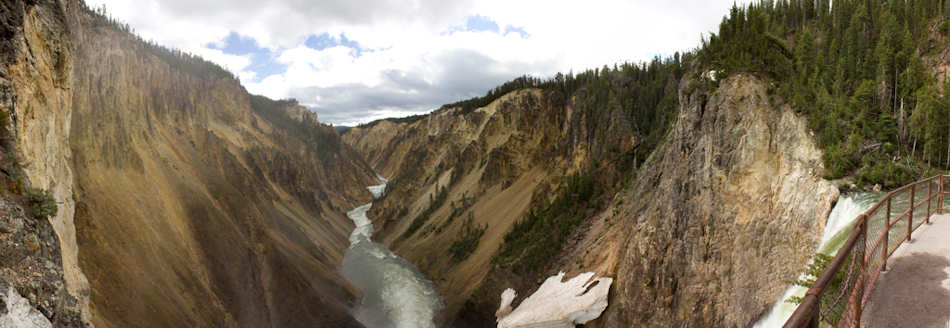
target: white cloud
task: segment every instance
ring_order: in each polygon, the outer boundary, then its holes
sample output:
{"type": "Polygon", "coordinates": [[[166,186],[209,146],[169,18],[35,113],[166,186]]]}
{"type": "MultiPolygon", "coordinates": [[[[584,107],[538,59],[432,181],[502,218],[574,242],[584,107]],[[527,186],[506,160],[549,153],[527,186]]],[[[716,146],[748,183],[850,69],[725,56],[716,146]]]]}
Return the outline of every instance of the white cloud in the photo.
{"type": "MultiPolygon", "coordinates": [[[[227,54],[220,50],[201,47],[200,48],[190,49],[192,53],[217,64],[233,72],[243,72],[251,63],[251,59],[247,56],[227,54]]],[[[244,72],[245,74],[254,72],[244,72]]]]}
{"type": "Polygon", "coordinates": [[[548,76],[558,71],[581,70],[626,61],[647,60],[656,55],[667,55],[697,47],[701,33],[713,31],[734,0],[701,1],[592,0],[586,1],[532,0],[510,1],[506,0],[464,1],[416,0],[401,2],[378,0],[327,0],[316,2],[301,0],[260,1],[256,0],[214,1],[170,0],[89,0],[90,6],[105,4],[112,15],[131,24],[144,38],[200,55],[227,68],[238,75],[249,91],[275,98],[295,97],[320,112],[322,119],[338,122],[365,121],[380,115],[413,113],[434,108],[443,103],[481,94],[503,81],[522,74],[548,76]],[[235,55],[209,48],[209,44],[224,46],[223,40],[232,33],[251,38],[270,52],[267,57],[287,68],[276,73],[260,71],[249,55],[235,55]],[[520,27],[531,36],[523,39],[519,33],[498,34],[488,31],[460,31],[444,33],[452,28],[465,25],[467,18],[477,15],[493,20],[503,32],[507,26],[520,27]],[[367,49],[357,56],[351,48],[339,45],[318,50],[303,45],[308,36],[325,34],[332,36],[344,35],[367,49]]]}

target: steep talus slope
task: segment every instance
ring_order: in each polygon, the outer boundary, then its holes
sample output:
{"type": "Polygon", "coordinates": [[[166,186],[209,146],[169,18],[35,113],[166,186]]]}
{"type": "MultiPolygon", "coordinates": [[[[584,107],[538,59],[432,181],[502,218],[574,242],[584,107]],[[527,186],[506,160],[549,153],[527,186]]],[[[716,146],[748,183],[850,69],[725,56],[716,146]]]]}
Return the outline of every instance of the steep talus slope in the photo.
{"type": "Polygon", "coordinates": [[[696,81],[684,81],[680,93],[681,108],[677,122],[666,141],[643,166],[634,185],[625,192],[619,216],[621,250],[617,258],[615,291],[606,318],[607,327],[627,327],[631,325],[668,326],[672,323],[683,326],[747,327],[781,295],[788,281],[795,279],[818,243],[826,218],[838,196],[838,190],[820,177],[823,171],[820,153],[802,119],[788,106],[769,96],[764,83],[745,74],[726,79],[715,91],[705,93],[696,81]]]}
{"type": "Polygon", "coordinates": [[[401,124],[384,121],[372,128],[355,128],[344,135],[344,139],[363,149],[374,166],[391,180],[386,196],[375,204],[369,216],[377,222],[380,239],[428,274],[440,287],[451,311],[455,310],[483,277],[502,236],[527,209],[536,192],[550,189],[551,176],[556,175],[553,164],[571,161],[543,162],[542,155],[552,156],[561,130],[567,124],[569,113],[541,116],[551,105],[543,103],[540,90],[526,90],[508,95],[490,105],[467,114],[460,114],[457,109],[440,111],[416,122],[401,124]],[[473,220],[472,225],[488,225],[477,249],[464,261],[453,260],[446,251],[470,216],[473,220]]]}
{"type": "MultiPolygon", "coordinates": [[[[51,191],[58,213],[48,223],[31,221],[15,211],[16,205],[3,207],[0,236],[4,294],[10,285],[55,324],[77,325],[76,315],[81,307],[85,321],[100,327],[180,327],[359,326],[347,312],[355,294],[338,272],[352,225],[343,212],[372,198],[363,186],[376,183],[371,170],[357,153],[345,145],[331,127],[318,123],[316,116],[292,101],[275,101],[248,94],[230,73],[201,59],[145,43],[131,34],[129,28],[95,13],[76,1],[16,1],[2,4],[2,31],[11,41],[3,43],[2,90],[3,109],[11,112],[11,126],[16,152],[4,146],[2,183],[51,191]],[[22,165],[22,178],[6,164],[17,158],[22,165]],[[20,281],[38,264],[35,281],[20,281]]],[[[14,202],[22,191],[13,189],[14,202]]]]}
{"type": "MultiPolygon", "coordinates": [[[[438,285],[447,304],[443,320],[450,320],[482,285],[497,262],[496,256],[512,226],[529,212],[548,205],[573,180],[584,181],[601,191],[576,211],[592,211],[607,202],[606,197],[619,188],[624,181],[622,173],[633,165],[638,138],[634,131],[635,124],[622,115],[620,108],[598,111],[582,104],[587,97],[581,92],[575,99],[564,101],[545,90],[525,89],[504,95],[486,106],[467,112],[459,108],[446,108],[419,119],[400,122],[381,121],[369,126],[353,128],[343,138],[366,155],[370,164],[392,179],[386,196],[375,204],[370,214],[380,229],[381,240],[421,269],[438,285]],[[480,228],[485,231],[475,235],[475,245],[465,249],[462,242],[480,228]]],[[[520,266],[526,273],[523,279],[516,279],[518,284],[533,282],[548,267],[541,262],[520,266]]],[[[530,253],[514,256],[519,259],[531,257],[530,253]]]]}
{"type": "Polygon", "coordinates": [[[790,107],[767,93],[765,83],[745,74],[715,84],[690,76],[674,86],[673,94],[679,93],[677,122],[649,158],[631,159],[642,138],[622,111],[607,108],[578,110],[585,92],[581,91],[563,105],[554,105],[547,91],[518,90],[470,113],[452,114],[459,109],[445,109],[413,120],[382,121],[349,131],[343,139],[362,152],[377,169],[393,177],[392,190],[370,214],[384,229],[385,241],[437,282],[448,305],[442,321],[475,328],[491,321],[502,289],[515,286],[523,298],[546,276],[563,270],[573,274],[590,270],[617,278],[606,315],[589,326],[747,326],[765,310],[810,257],[838,191],[822,178],[821,155],[802,120],[790,107]],[[520,221],[552,211],[566,212],[581,219],[561,236],[557,230],[519,245],[512,265],[505,235],[520,221]],[[477,249],[463,261],[453,261],[450,250],[470,212],[476,226],[486,224],[477,249]],[[576,196],[588,189],[573,187],[584,172],[595,174],[594,186],[607,185],[591,199],[576,196]],[[555,254],[547,263],[530,262],[530,256],[549,251],[555,254]],[[559,204],[562,199],[584,201],[579,207],[559,204]],[[414,231],[411,224],[421,217],[426,220],[414,231]],[[550,244],[540,239],[563,239],[561,244],[550,244]],[[556,250],[540,250],[536,245],[557,246],[556,250]]]}
{"type": "Polygon", "coordinates": [[[346,209],[371,199],[364,186],[374,183],[372,172],[357,154],[343,145],[333,128],[317,123],[315,115],[307,115],[292,101],[277,102],[247,94],[236,79],[215,66],[141,42],[94,13],[83,12],[78,23],[71,144],[75,174],[80,263],[90,281],[95,324],[100,327],[151,326],[355,326],[344,307],[354,301],[338,271],[352,224],[343,214],[346,209]]]}

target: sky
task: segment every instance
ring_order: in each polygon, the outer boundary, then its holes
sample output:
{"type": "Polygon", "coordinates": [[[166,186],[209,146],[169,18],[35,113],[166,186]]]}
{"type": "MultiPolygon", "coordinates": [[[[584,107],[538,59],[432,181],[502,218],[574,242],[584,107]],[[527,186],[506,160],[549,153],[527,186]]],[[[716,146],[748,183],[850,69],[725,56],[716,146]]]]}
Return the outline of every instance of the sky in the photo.
{"type": "Polygon", "coordinates": [[[484,95],[489,89],[524,74],[547,78],[558,72],[578,71],[626,62],[636,62],[697,48],[702,34],[714,31],[735,0],[687,0],[667,1],[645,0],[408,0],[404,1],[360,0],[86,0],[94,8],[105,6],[109,15],[129,24],[143,38],[204,57],[233,72],[249,92],[277,99],[294,98],[318,114],[321,121],[338,125],[353,125],[381,118],[423,113],[455,101],[484,95]]]}

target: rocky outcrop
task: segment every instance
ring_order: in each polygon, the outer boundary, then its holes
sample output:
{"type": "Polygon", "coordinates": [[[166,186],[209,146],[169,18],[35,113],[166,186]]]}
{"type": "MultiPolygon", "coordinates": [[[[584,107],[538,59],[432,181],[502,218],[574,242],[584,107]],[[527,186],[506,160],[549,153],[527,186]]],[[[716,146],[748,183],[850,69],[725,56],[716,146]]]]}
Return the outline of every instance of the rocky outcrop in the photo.
{"type": "MultiPolygon", "coordinates": [[[[7,199],[2,199],[0,203],[0,327],[51,327],[84,327],[81,317],[81,304],[68,292],[61,259],[59,238],[48,220],[26,213],[23,208],[7,199]]],[[[5,194],[3,198],[16,198],[5,194]]]]}
{"type": "MultiPolygon", "coordinates": [[[[615,269],[617,287],[604,321],[607,327],[649,326],[748,327],[781,295],[788,282],[795,278],[817,246],[827,217],[838,195],[837,189],[821,178],[823,170],[820,152],[814,143],[804,120],[788,105],[768,93],[766,83],[747,75],[737,75],[722,81],[718,88],[706,92],[700,81],[684,80],[680,90],[681,109],[676,123],[665,142],[643,166],[634,185],[623,194],[623,203],[614,217],[623,228],[604,238],[620,244],[615,269]]],[[[586,250],[593,252],[605,245],[594,242],[586,250]]]]}
{"type": "Polygon", "coordinates": [[[53,326],[46,317],[38,311],[30,306],[28,301],[18,294],[15,290],[4,285],[0,281],[0,304],[5,305],[0,311],[0,327],[11,328],[48,328],[53,326]]]}
{"type": "Polygon", "coordinates": [[[77,8],[75,3],[64,1],[44,1],[32,2],[14,1],[3,4],[3,29],[10,38],[5,40],[2,48],[4,60],[0,73],[7,106],[3,109],[10,114],[13,133],[23,171],[31,187],[51,191],[58,206],[57,215],[49,220],[59,240],[58,245],[61,250],[63,275],[66,287],[71,294],[79,299],[84,308],[88,310],[88,284],[78,265],[78,253],[73,216],[74,210],[71,162],[71,153],[69,145],[72,91],[71,73],[73,62],[72,45],[68,17],[69,13],[77,8]]]}

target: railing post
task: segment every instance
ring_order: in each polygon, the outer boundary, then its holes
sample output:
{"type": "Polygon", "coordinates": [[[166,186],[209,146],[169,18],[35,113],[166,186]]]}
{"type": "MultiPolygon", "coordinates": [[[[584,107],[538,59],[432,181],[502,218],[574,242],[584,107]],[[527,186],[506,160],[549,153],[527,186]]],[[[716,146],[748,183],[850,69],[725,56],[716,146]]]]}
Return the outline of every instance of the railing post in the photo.
{"type": "MultiPolygon", "coordinates": [[[[858,259],[857,263],[860,270],[859,271],[861,276],[865,276],[866,270],[864,259],[867,251],[867,237],[868,229],[867,231],[868,224],[867,220],[868,218],[866,214],[862,214],[859,218],[859,223],[858,227],[862,235],[862,245],[861,250],[858,255],[858,259]]],[[[856,298],[854,301],[854,316],[852,322],[852,327],[859,328],[861,327],[861,320],[863,309],[863,305],[862,303],[864,291],[864,285],[858,286],[863,292],[856,294],[856,298]]],[[[858,279],[862,284],[866,284],[868,282],[863,279],[858,279]]]]}
{"type": "Polygon", "coordinates": [[[886,213],[884,217],[883,234],[882,266],[881,271],[887,271],[887,266],[888,250],[889,228],[891,213],[891,197],[887,197],[886,208],[886,213]]]}
{"type": "MultiPolygon", "coordinates": [[[[860,226],[863,232],[862,241],[864,246],[862,255],[860,258],[862,263],[866,263],[865,259],[868,255],[867,256],[868,238],[868,228],[869,222],[868,224],[869,216],[866,214],[862,214],[859,218],[860,226]]],[[[869,257],[867,262],[869,262],[869,257]]]]}
{"type": "Polygon", "coordinates": [[[908,219],[907,234],[907,241],[911,243],[912,236],[911,236],[913,229],[913,220],[915,205],[915,190],[916,184],[912,184],[910,190],[910,207],[908,219]]]}
{"type": "Polygon", "coordinates": [[[932,187],[933,182],[932,180],[928,180],[927,185],[928,183],[928,196],[927,211],[925,219],[925,224],[930,224],[931,209],[932,199],[933,198],[932,187]]]}
{"type": "MultiPolygon", "coordinates": [[[[820,301],[817,304],[816,302],[815,310],[812,317],[807,326],[807,328],[820,328],[820,301]]],[[[820,297],[818,299],[820,300],[820,297]]]]}
{"type": "Polygon", "coordinates": [[[939,215],[943,214],[943,209],[944,185],[943,181],[945,176],[941,174],[939,177],[938,182],[939,180],[938,187],[938,199],[937,214],[939,215]]]}

